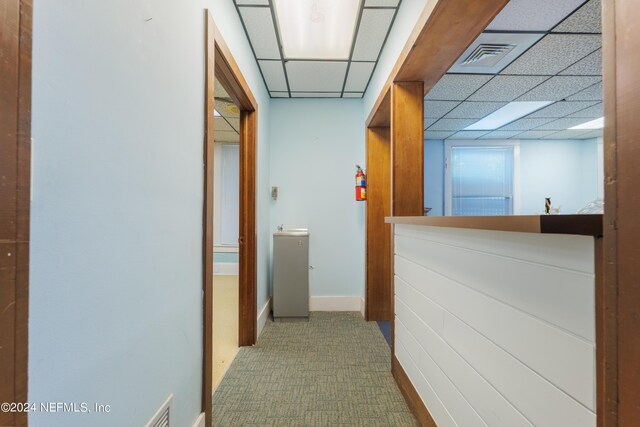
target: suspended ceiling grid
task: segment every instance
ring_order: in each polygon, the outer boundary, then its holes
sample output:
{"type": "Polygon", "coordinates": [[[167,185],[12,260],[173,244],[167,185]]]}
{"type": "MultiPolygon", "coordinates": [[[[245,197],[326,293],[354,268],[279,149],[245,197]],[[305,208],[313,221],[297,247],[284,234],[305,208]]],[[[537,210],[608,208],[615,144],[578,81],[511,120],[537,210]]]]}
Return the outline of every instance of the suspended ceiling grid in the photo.
{"type": "Polygon", "coordinates": [[[271,98],[361,98],[366,90],[397,13],[402,0],[363,0],[360,5],[350,56],[348,60],[329,60],[285,58],[283,54],[274,7],[271,0],[234,0],[240,18],[266,86],[271,98]]]}
{"type": "Polygon", "coordinates": [[[214,143],[239,143],[240,115],[239,109],[233,102],[228,93],[216,78],[214,81],[214,95],[215,93],[214,106],[215,109],[221,116],[214,116],[214,143]]]}
{"type": "Polygon", "coordinates": [[[569,128],[603,116],[602,97],[601,14],[601,0],[512,0],[505,8],[425,97],[425,139],[584,139],[602,136],[602,130],[567,130],[569,128]],[[468,131],[462,130],[512,101],[554,101],[550,105],[493,131],[468,131]],[[504,61],[488,72],[476,67],[467,67],[475,71],[461,72],[461,63],[476,44],[487,40],[527,47],[516,55],[506,56],[504,61]]]}

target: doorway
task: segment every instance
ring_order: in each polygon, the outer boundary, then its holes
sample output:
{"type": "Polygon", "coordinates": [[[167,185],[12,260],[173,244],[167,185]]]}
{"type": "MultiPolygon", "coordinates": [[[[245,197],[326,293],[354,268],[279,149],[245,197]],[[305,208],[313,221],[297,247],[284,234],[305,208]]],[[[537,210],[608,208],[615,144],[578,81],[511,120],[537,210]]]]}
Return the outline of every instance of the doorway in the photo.
{"type": "MultiPolygon", "coordinates": [[[[238,259],[237,292],[237,346],[249,346],[255,344],[257,337],[256,265],[257,259],[256,208],[256,177],[257,103],[234,58],[215,25],[211,13],[207,10],[205,14],[206,30],[205,43],[205,113],[204,164],[205,177],[204,184],[203,235],[203,363],[202,410],[205,414],[206,425],[212,425],[212,400],[214,377],[214,288],[215,196],[215,177],[216,131],[222,140],[224,129],[216,126],[225,126],[224,122],[237,131],[237,172],[238,176],[237,191],[237,254],[238,259]],[[216,113],[222,115],[223,110],[228,120],[216,121],[216,113]]],[[[234,214],[230,214],[231,224],[226,228],[232,231],[234,214]]],[[[233,148],[228,148],[230,158],[234,157],[233,148]]],[[[235,333],[229,340],[235,340],[235,333]]],[[[234,239],[227,235],[224,239],[234,239]]],[[[227,329],[235,327],[227,325],[227,329]]]]}

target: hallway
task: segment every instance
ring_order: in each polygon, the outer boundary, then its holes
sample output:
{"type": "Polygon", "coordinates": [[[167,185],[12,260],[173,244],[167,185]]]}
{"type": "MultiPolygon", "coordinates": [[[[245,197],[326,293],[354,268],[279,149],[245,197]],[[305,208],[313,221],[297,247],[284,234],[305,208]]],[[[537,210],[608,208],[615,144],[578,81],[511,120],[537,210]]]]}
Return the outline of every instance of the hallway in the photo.
{"type": "Polygon", "coordinates": [[[298,426],[313,425],[386,426],[413,426],[415,422],[390,372],[390,353],[388,345],[375,322],[365,322],[358,312],[312,312],[309,322],[268,322],[256,346],[241,348],[213,397],[213,418],[215,426],[298,426]]]}

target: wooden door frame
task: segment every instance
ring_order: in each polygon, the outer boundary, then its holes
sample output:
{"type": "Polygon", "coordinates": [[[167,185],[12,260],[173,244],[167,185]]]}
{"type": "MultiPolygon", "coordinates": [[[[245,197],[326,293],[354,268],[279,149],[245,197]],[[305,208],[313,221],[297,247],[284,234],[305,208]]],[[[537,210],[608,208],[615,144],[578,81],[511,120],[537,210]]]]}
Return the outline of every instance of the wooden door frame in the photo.
{"type": "MultiPolygon", "coordinates": [[[[30,214],[31,118],[32,0],[11,0],[4,2],[0,12],[2,65],[0,64],[0,165],[3,177],[0,189],[0,305],[2,309],[0,316],[0,401],[5,402],[27,402],[28,372],[28,319],[30,214]]],[[[1,412],[0,425],[27,426],[27,412],[1,412]]]]}
{"type": "Polygon", "coordinates": [[[204,187],[203,262],[203,356],[202,410],[205,414],[206,426],[212,425],[213,326],[213,203],[214,180],[213,175],[214,161],[214,80],[218,79],[240,110],[240,177],[239,284],[239,346],[249,346],[255,344],[257,337],[257,238],[256,215],[256,154],[258,104],[229,49],[216,26],[210,12],[206,9],[205,76],[205,121],[204,160],[205,178],[204,187]]]}

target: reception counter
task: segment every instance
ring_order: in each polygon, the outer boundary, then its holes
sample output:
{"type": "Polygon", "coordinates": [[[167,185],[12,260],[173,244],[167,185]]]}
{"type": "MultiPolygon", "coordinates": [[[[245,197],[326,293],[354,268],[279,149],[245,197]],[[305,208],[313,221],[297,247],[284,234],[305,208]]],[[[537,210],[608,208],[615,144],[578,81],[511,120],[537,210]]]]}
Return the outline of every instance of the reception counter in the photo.
{"type": "Polygon", "coordinates": [[[430,416],[438,426],[471,425],[507,426],[596,426],[596,279],[600,271],[598,259],[601,253],[602,215],[559,215],[554,216],[470,217],[393,217],[386,220],[393,225],[394,374],[421,423],[430,416]]]}

